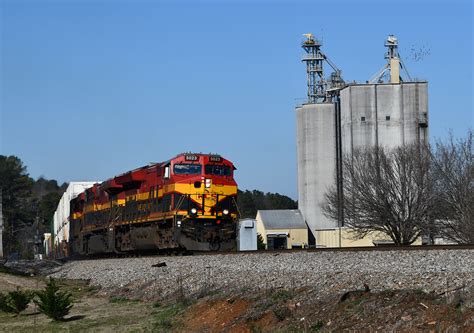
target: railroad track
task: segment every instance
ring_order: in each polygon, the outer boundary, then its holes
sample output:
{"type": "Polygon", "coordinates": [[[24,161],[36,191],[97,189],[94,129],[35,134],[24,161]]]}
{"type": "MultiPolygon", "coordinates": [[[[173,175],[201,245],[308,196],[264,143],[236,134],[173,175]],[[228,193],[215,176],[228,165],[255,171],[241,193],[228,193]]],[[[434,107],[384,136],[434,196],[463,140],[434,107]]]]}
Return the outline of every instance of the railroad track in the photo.
{"type": "Polygon", "coordinates": [[[284,249],[270,250],[238,251],[169,251],[158,253],[155,251],[130,253],[112,254],[98,254],[86,256],[76,256],[72,258],[67,258],[62,260],[68,261],[73,260],[87,260],[102,259],[125,258],[147,257],[180,256],[213,255],[228,255],[251,254],[270,254],[277,255],[286,253],[317,252],[359,252],[382,251],[414,251],[447,250],[474,250],[474,244],[472,245],[434,245],[412,246],[397,246],[391,245],[379,246],[357,247],[327,248],[284,249]]]}

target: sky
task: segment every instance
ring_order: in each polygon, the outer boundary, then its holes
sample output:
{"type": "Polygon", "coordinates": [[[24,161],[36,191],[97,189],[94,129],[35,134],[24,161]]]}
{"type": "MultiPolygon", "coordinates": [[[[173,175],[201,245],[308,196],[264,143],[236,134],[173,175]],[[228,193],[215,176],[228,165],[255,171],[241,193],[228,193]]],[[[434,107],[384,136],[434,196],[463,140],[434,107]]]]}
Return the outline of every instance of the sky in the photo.
{"type": "Polygon", "coordinates": [[[104,1],[81,0],[46,1],[0,0],[0,154],[20,156],[33,178],[41,176],[61,182],[84,180],[104,180],[118,174],[152,162],[164,161],[182,152],[219,153],[237,166],[235,176],[240,188],[276,192],[297,199],[296,122],[294,107],[306,97],[306,71],[301,59],[303,34],[311,32],[323,42],[322,49],[342,71],[345,80],[365,82],[384,65],[384,42],[388,34],[397,35],[401,55],[412,77],[429,80],[430,140],[443,139],[451,132],[457,137],[463,136],[473,125],[473,6],[471,1],[268,1],[104,1]]]}

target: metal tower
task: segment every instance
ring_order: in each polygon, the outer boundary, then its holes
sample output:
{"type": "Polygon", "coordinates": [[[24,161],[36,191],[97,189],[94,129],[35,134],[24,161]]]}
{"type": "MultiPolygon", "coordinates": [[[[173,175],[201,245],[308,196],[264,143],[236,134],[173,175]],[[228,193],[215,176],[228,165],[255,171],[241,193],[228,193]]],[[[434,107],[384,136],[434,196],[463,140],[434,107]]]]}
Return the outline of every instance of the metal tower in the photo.
{"type": "Polygon", "coordinates": [[[302,42],[302,47],[306,52],[301,61],[306,63],[307,71],[307,84],[308,90],[307,89],[308,103],[319,103],[324,102],[326,95],[326,84],[323,73],[323,62],[325,58],[320,49],[322,44],[310,33],[304,35],[307,39],[302,42]]]}
{"type": "Polygon", "coordinates": [[[384,83],[384,77],[386,77],[389,71],[390,75],[388,82],[393,83],[399,83],[404,81],[400,73],[400,69],[403,69],[409,81],[413,81],[412,80],[400,56],[398,49],[398,42],[397,38],[393,35],[389,35],[386,40],[384,46],[387,47],[387,52],[385,55],[385,59],[387,59],[387,64],[369,80],[371,84],[372,83],[384,83]]]}
{"type": "Polygon", "coordinates": [[[342,72],[321,50],[322,43],[316,39],[314,37],[311,33],[303,34],[306,38],[306,40],[302,42],[302,47],[306,52],[302,59],[306,64],[307,69],[308,103],[312,104],[317,103],[322,103],[330,101],[334,99],[340,89],[346,85],[342,77],[342,72]],[[324,78],[323,64],[325,60],[334,71],[331,74],[328,81],[324,78]]]}

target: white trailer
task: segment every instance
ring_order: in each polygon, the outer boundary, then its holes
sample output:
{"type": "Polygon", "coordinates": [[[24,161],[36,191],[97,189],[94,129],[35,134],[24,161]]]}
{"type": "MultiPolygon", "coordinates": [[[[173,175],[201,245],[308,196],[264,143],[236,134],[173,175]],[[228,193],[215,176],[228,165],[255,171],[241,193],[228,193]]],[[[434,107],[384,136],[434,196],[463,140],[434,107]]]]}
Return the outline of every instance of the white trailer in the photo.
{"type": "Polygon", "coordinates": [[[99,182],[88,182],[70,182],[68,187],[62,197],[54,214],[53,221],[54,241],[53,239],[54,250],[56,257],[63,257],[67,255],[67,250],[69,239],[69,233],[70,227],[69,223],[70,207],[70,201],[87,189],[99,182]]]}

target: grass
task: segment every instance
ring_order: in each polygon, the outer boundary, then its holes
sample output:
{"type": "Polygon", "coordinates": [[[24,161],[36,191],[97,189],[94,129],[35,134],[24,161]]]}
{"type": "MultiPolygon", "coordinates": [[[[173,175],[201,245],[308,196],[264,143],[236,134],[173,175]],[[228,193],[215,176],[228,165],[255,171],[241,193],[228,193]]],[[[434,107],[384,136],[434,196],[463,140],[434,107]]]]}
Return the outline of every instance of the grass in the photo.
{"type": "Polygon", "coordinates": [[[295,296],[295,292],[290,290],[282,289],[283,290],[279,290],[271,295],[271,299],[275,302],[283,302],[291,299],[295,296]]]}
{"type": "Polygon", "coordinates": [[[188,305],[180,302],[175,303],[164,307],[162,306],[154,315],[153,331],[163,331],[165,332],[178,325],[177,316],[182,313],[186,309],[188,305]]]}
{"type": "Polygon", "coordinates": [[[109,298],[109,302],[112,303],[125,303],[131,301],[131,300],[123,296],[112,296],[109,298]]]}
{"type": "MultiPolygon", "coordinates": [[[[70,313],[63,321],[55,322],[38,311],[36,306],[32,301],[26,310],[16,317],[11,314],[0,311],[0,331],[23,332],[113,332],[167,332],[180,325],[179,317],[192,302],[185,298],[172,304],[156,302],[143,302],[129,299],[119,295],[108,298],[100,295],[97,288],[90,286],[87,280],[75,280],[57,279],[56,283],[62,290],[71,293],[73,297],[74,305],[70,313]]],[[[41,277],[27,277],[24,283],[42,289],[45,279],[41,277]]]]}
{"type": "Polygon", "coordinates": [[[75,280],[59,279],[55,280],[57,285],[60,289],[71,293],[74,300],[77,300],[83,297],[87,296],[91,296],[96,294],[98,290],[95,286],[89,286],[89,282],[85,280],[75,280]]]}
{"type": "Polygon", "coordinates": [[[23,332],[113,332],[144,332],[168,331],[178,324],[177,315],[186,309],[186,305],[179,303],[168,305],[162,305],[157,302],[142,302],[131,300],[121,296],[116,296],[108,299],[97,294],[97,289],[89,286],[87,281],[77,280],[61,280],[56,280],[60,288],[73,294],[74,304],[70,314],[66,317],[64,321],[54,322],[43,314],[39,313],[35,305],[31,302],[26,310],[16,317],[11,314],[0,312],[0,331],[23,332]]]}
{"type": "Polygon", "coordinates": [[[162,305],[158,308],[154,307],[154,302],[132,302],[128,301],[111,302],[103,298],[98,300],[100,301],[92,304],[86,300],[81,300],[81,303],[76,303],[72,310],[70,315],[62,322],[54,322],[42,314],[35,312],[31,303],[29,311],[14,318],[11,314],[0,313],[1,331],[24,332],[31,332],[35,331],[42,332],[113,332],[117,331],[122,332],[167,332],[175,327],[179,327],[179,315],[183,313],[187,306],[181,303],[176,303],[169,305],[162,305]]]}
{"type": "Polygon", "coordinates": [[[320,320],[317,321],[309,327],[313,331],[317,331],[321,330],[324,326],[324,322],[320,320]]]}

